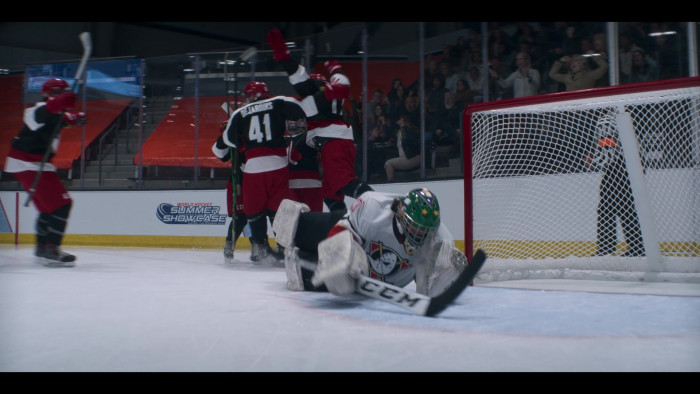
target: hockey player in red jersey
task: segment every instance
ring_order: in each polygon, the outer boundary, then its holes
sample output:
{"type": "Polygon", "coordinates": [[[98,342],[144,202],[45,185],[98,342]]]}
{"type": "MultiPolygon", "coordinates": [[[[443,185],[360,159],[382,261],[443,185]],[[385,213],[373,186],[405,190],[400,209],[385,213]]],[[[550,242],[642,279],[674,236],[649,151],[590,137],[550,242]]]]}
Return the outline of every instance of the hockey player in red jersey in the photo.
{"type": "Polygon", "coordinates": [[[328,82],[311,77],[303,66],[292,59],[281,32],[277,29],[272,29],[267,36],[267,40],[274,52],[273,56],[275,61],[279,62],[288,74],[290,82],[302,99],[302,103],[307,117],[307,144],[314,147],[321,152],[321,165],[323,169],[322,191],[324,201],[330,211],[337,210],[346,210],[344,199],[346,195],[355,198],[372,189],[369,185],[356,178],[354,171],[355,157],[355,146],[353,140],[353,131],[350,125],[345,122],[342,115],[343,102],[349,95],[349,79],[343,74],[341,65],[334,61],[324,62],[330,78],[328,82]]]}
{"type": "Polygon", "coordinates": [[[44,100],[24,110],[24,123],[18,135],[13,139],[5,166],[4,171],[13,174],[25,190],[30,191],[42,161],[46,152],[51,149],[50,157],[43,167],[31,199],[39,213],[36,225],[36,247],[35,254],[41,264],[53,267],[74,267],[76,256],[64,252],[60,249],[73,201],[56,173],[56,167],[50,162],[59,147],[60,131],[52,141],[55,130],[72,125],[85,125],[85,114],[74,110],[77,95],[71,92],[66,81],[54,78],[45,82],[42,87],[42,94],[44,100]]]}
{"type": "MultiPolygon", "coordinates": [[[[224,131],[215,145],[243,149],[244,162],[242,193],[245,197],[244,211],[251,229],[251,261],[259,263],[268,260],[269,252],[267,245],[267,217],[272,223],[281,200],[289,197],[289,174],[287,152],[287,143],[284,136],[287,120],[297,121],[306,117],[299,102],[293,98],[281,96],[271,97],[268,86],[264,82],[252,81],[244,88],[244,95],[247,104],[233,112],[224,131]]],[[[217,155],[220,159],[221,149],[217,155]]]]}
{"type": "Polygon", "coordinates": [[[312,212],[323,212],[322,180],[317,157],[318,152],[313,148],[307,145],[305,141],[305,136],[306,127],[304,122],[288,122],[289,157],[290,167],[290,184],[291,199],[309,206],[312,212]]]}

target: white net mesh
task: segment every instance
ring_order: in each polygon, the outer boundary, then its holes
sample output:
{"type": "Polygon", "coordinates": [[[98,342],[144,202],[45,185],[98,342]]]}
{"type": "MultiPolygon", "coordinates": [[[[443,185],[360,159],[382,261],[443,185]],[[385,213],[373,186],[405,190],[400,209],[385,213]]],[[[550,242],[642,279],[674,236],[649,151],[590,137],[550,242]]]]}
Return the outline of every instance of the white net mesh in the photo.
{"type": "MultiPolygon", "coordinates": [[[[688,262],[680,270],[700,279],[700,153],[700,79],[690,78],[677,88],[616,94],[615,89],[605,89],[606,95],[595,97],[588,90],[584,99],[568,93],[565,99],[534,105],[526,98],[520,105],[503,108],[480,107],[471,116],[474,247],[484,249],[490,258],[481,277],[501,266],[501,271],[509,271],[520,277],[536,272],[557,276],[568,270],[631,272],[666,272],[679,270],[670,265],[682,259],[688,262]]],[[[655,275],[656,280],[668,281],[667,276],[655,275]]]]}

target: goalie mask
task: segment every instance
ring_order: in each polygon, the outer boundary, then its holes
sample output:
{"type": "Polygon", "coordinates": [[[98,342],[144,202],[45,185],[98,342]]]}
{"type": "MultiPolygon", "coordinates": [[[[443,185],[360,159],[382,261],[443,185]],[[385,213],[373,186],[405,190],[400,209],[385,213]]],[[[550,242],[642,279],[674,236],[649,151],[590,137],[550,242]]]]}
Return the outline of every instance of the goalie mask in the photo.
{"type": "Polygon", "coordinates": [[[421,245],[436,232],[440,224],[440,210],[437,198],[427,189],[424,188],[411,190],[408,195],[399,201],[399,205],[397,211],[397,216],[405,237],[404,245],[408,247],[416,248],[421,245]]]}

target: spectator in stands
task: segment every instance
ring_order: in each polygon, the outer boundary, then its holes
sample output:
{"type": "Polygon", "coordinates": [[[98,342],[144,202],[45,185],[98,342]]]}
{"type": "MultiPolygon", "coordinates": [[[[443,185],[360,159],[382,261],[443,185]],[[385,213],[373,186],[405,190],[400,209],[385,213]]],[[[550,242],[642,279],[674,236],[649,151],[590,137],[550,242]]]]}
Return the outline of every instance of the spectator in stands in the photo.
{"type": "Polygon", "coordinates": [[[461,117],[465,108],[456,101],[456,94],[448,91],[443,94],[443,99],[444,103],[443,108],[436,116],[431,117],[431,121],[428,129],[432,136],[432,142],[437,146],[452,146],[459,150],[458,141],[457,137],[460,131],[461,117]]]}
{"type": "Polygon", "coordinates": [[[555,49],[555,53],[560,56],[565,56],[577,53],[581,53],[580,40],[583,35],[578,29],[578,24],[569,24],[565,22],[556,26],[559,33],[559,42],[555,49]]]}
{"type": "Polygon", "coordinates": [[[657,79],[661,80],[681,77],[680,68],[679,54],[676,48],[678,47],[676,43],[678,29],[672,29],[665,23],[658,23],[651,26],[651,33],[654,34],[654,44],[651,50],[655,60],[658,73],[657,79]]]}
{"type": "MultiPolygon", "coordinates": [[[[595,33],[592,37],[592,53],[597,54],[603,56],[607,59],[607,48],[606,35],[603,33],[595,33]]],[[[596,81],[595,85],[596,87],[609,86],[608,78],[601,78],[596,81]]],[[[592,70],[599,66],[597,64],[589,62],[589,67],[590,65],[592,70]]]]}
{"type": "Polygon", "coordinates": [[[84,125],[86,120],[85,113],[76,111],[74,107],[78,95],[71,91],[67,82],[56,77],[46,81],[42,86],[41,92],[43,100],[24,110],[23,124],[17,136],[13,138],[3,171],[13,174],[22,187],[31,194],[31,200],[39,213],[35,226],[36,234],[36,241],[35,255],[41,264],[51,267],[74,267],[76,257],[61,250],[61,246],[73,202],[69,194],[56,173],[56,166],[50,162],[58,149],[62,129],[71,125],[84,125]],[[44,162],[45,154],[49,159],[44,162]],[[39,164],[44,163],[42,169],[39,164]]]}
{"type": "Polygon", "coordinates": [[[387,114],[393,123],[395,122],[399,117],[404,107],[404,103],[407,96],[405,87],[403,85],[400,80],[399,80],[394,89],[387,94],[388,105],[387,106],[387,114]]]}
{"type": "Polygon", "coordinates": [[[651,57],[647,55],[643,49],[639,48],[633,51],[632,64],[629,73],[624,80],[625,83],[646,82],[656,80],[657,74],[657,68],[655,62],[651,57]]]}
{"type": "Polygon", "coordinates": [[[386,173],[383,169],[385,161],[390,157],[395,157],[399,154],[396,151],[396,138],[388,117],[382,113],[381,107],[375,107],[376,122],[368,124],[369,135],[368,136],[368,174],[371,176],[375,174],[381,174],[382,176],[386,173]]]}
{"type": "Polygon", "coordinates": [[[581,55],[565,56],[554,62],[548,74],[550,78],[556,81],[564,83],[567,91],[586,89],[594,87],[597,80],[607,75],[608,67],[605,54],[602,56],[592,56],[593,60],[599,66],[595,70],[591,70],[588,65],[586,58],[581,55]],[[567,73],[561,73],[563,67],[568,67],[567,73]]]}
{"type": "Polygon", "coordinates": [[[481,72],[481,66],[474,65],[469,68],[468,73],[465,79],[466,79],[469,88],[473,94],[473,102],[477,103],[483,101],[483,80],[481,72]]]}
{"type": "Polygon", "coordinates": [[[482,56],[482,48],[480,39],[473,37],[469,42],[469,53],[464,57],[461,65],[460,70],[463,74],[459,77],[464,79],[464,75],[469,69],[472,65],[476,65],[481,66],[483,57],[482,56]]]}
{"type": "Polygon", "coordinates": [[[469,52],[469,46],[467,40],[464,36],[459,36],[456,41],[454,47],[454,51],[455,55],[454,56],[456,62],[462,70],[461,66],[464,60],[464,56],[466,56],[469,52]]]}
{"type": "Polygon", "coordinates": [[[434,75],[440,75],[440,72],[438,68],[438,62],[433,55],[429,55],[425,57],[425,59],[424,86],[425,90],[429,90],[431,86],[434,75]]]}
{"type": "Polygon", "coordinates": [[[444,106],[444,93],[449,90],[444,87],[444,81],[441,75],[435,75],[433,77],[430,89],[426,93],[425,107],[426,111],[426,117],[432,116],[438,113],[444,106]]]}
{"type": "MultiPolygon", "coordinates": [[[[399,113],[398,118],[405,115],[410,118],[411,124],[417,127],[420,123],[421,118],[418,97],[416,96],[408,96],[404,101],[404,105],[399,113]]],[[[399,127],[395,127],[393,131],[397,131],[399,127]]]]}
{"type": "Polygon", "coordinates": [[[440,74],[441,74],[444,80],[444,87],[451,91],[456,91],[456,82],[460,77],[460,76],[448,61],[442,60],[439,65],[440,74]]]}
{"type": "Polygon", "coordinates": [[[488,82],[489,100],[500,100],[513,97],[510,91],[504,88],[497,83],[498,79],[501,78],[505,79],[513,72],[502,64],[504,63],[497,57],[492,57],[489,61],[488,67],[489,73],[488,82]],[[492,73],[492,72],[496,74],[495,78],[492,73]]]}
{"type": "Polygon", "coordinates": [[[457,81],[457,88],[455,94],[456,99],[458,103],[464,107],[468,106],[468,105],[473,103],[474,92],[470,90],[467,82],[464,78],[457,81]]]}
{"type": "Polygon", "coordinates": [[[391,84],[391,89],[387,92],[386,97],[387,102],[390,103],[398,98],[399,98],[399,92],[398,94],[399,87],[403,87],[405,89],[401,78],[394,78],[391,84]]]}
{"type": "Polygon", "coordinates": [[[406,114],[402,114],[397,122],[398,130],[396,138],[398,153],[398,157],[387,160],[385,164],[385,169],[387,180],[391,182],[395,180],[395,174],[396,170],[404,171],[419,168],[421,165],[421,143],[420,132],[418,128],[412,121],[410,116],[406,114]]]}
{"type": "Polygon", "coordinates": [[[516,57],[517,70],[512,73],[505,79],[500,76],[494,69],[490,69],[490,73],[491,77],[495,78],[498,85],[506,89],[511,88],[513,89],[512,97],[522,97],[536,95],[538,92],[541,80],[540,73],[536,69],[532,68],[531,63],[530,55],[521,51],[516,57]]]}
{"type": "Polygon", "coordinates": [[[368,101],[367,106],[367,110],[368,122],[370,118],[375,117],[376,112],[375,111],[375,107],[382,107],[382,113],[385,114],[387,113],[387,103],[385,102],[385,98],[382,89],[376,89],[373,93],[372,98],[368,101]]]}
{"type": "Polygon", "coordinates": [[[619,52],[618,56],[620,67],[621,81],[629,81],[632,65],[632,60],[634,51],[641,48],[637,46],[631,34],[623,31],[619,36],[619,52]]]}
{"type": "Polygon", "coordinates": [[[446,62],[450,67],[455,66],[459,67],[460,58],[460,54],[458,54],[458,49],[454,45],[448,44],[444,44],[442,54],[444,55],[440,62],[446,62]]]}

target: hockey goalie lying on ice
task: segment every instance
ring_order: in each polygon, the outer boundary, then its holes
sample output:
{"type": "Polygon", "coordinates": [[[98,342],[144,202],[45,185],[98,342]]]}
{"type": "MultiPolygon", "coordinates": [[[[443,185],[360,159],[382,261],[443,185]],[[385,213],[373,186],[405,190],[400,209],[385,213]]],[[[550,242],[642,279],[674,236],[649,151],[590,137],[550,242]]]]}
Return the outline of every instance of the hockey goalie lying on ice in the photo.
{"type": "Polygon", "coordinates": [[[337,295],[348,295],[355,291],[357,280],[362,276],[373,278],[398,287],[404,287],[415,280],[417,293],[432,297],[441,294],[455,282],[468,263],[463,253],[455,248],[452,234],[440,220],[440,210],[437,197],[427,189],[415,189],[404,195],[371,191],[363,193],[348,211],[310,212],[307,205],[284,199],[279,208],[273,225],[278,245],[284,247],[288,289],[298,291],[328,291],[337,295]]]}

